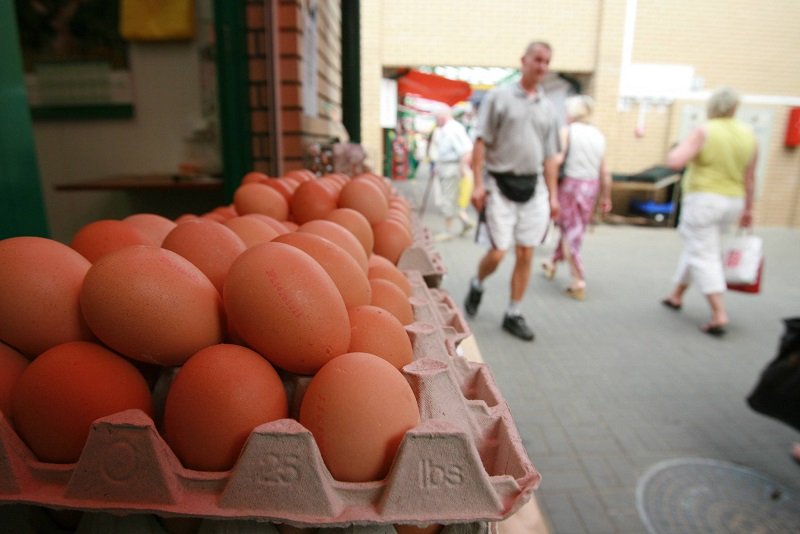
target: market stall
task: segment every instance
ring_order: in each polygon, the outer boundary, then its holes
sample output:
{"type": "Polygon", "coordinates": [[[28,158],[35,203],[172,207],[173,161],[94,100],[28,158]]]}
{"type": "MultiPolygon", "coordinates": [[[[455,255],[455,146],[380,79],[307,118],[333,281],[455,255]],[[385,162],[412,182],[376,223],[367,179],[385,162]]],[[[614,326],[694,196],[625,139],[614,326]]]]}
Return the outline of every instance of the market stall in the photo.
{"type": "MultiPolygon", "coordinates": [[[[29,284],[51,267],[31,260],[31,249],[69,256],[79,267],[79,308],[93,334],[68,341],[42,340],[33,327],[23,335],[0,326],[0,340],[26,361],[0,423],[0,523],[26,528],[35,522],[56,533],[61,519],[75,528],[120,532],[168,531],[170,521],[188,521],[194,532],[223,532],[238,524],[243,531],[295,528],[332,529],[359,526],[364,533],[405,532],[406,525],[444,534],[488,532],[512,516],[528,525],[536,511],[530,504],[541,477],[526,454],[507,404],[478,350],[457,304],[439,285],[447,270],[429,233],[388,180],[371,174],[315,176],[300,172],[276,179],[253,173],[244,178],[232,205],[172,223],[157,246],[120,244],[101,250],[88,246],[89,230],[68,246],[42,238],[12,238],[0,242],[0,285],[21,298],[41,290],[29,284]],[[202,362],[225,361],[208,378],[219,388],[242,352],[253,353],[253,370],[272,363],[285,395],[285,411],[252,427],[232,451],[229,463],[206,458],[240,408],[189,409],[189,415],[174,415],[178,397],[208,400],[212,386],[186,386],[202,362]],[[379,401],[392,389],[364,380],[338,394],[319,385],[328,367],[348,360],[368,362],[409,394],[415,415],[392,441],[383,469],[356,476],[369,453],[351,454],[372,440],[369,419],[353,421],[359,430],[343,434],[328,422],[384,413],[380,428],[397,424],[398,401],[392,401],[382,413],[379,401]],[[242,219],[278,222],[271,235],[234,252],[219,293],[201,258],[175,244],[176,234],[187,229],[229,227],[237,236],[254,235],[238,224],[242,219]],[[174,349],[202,299],[179,311],[172,295],[187,272],[202,286],[205,296],[224,295],[219,338],[201,341],[201,349],[174,349]],[[73,387],[89,378],[80,368],[89,353],[131,375],[120,384],[142,383],[147,399],[128,408],[107,408],[106,387],[73,387]],[[321,339],[329,322],[313,314],[348,310],[350,333],[333,332],[347,340],[333,357],[324,350],[317,365],[296,357],[298,345],[305,354],[321,339]],[[49,437],[65,418],[59,410],[87,403],[107,412],[89,417],[87,430],[74,430],[73,457],[49,437]],[[372,341],[357,332],[362,311],[396,326],[404,341],[372,341]],[[124,271],[125,287],[139,287],[122,300],[142,302],[148,313],[104,307],[124,286],[111,280],[110,271],[124,271]],[[183,317],[163,340],[155,340],[158,323],[144,329],[133,316],[149,317],[155,312],[169,325],[173,315],[183,317]],[[333,297],[332,303],[313,310],[304,305],[317,282],[333,297]],[[65,351],[74,359],[75,373],[52,373],[53,363],[65,351]],[[365,223],[373,240],[369,262],[357,225],[365,223]],[[168,284],[143,274],[154,269],[177,276],[168,284]],[[280,333],[302,323],[305,332],[288,338],[280,333]],[[368,280],[368,300],[350,290],[368,280]],[[390,350],[407,342],[411,353],[401,358],[390,350]],[[333,453],[339,440],[350,440],[343,457],[333,453]],[[266,278],[247,274],[252,267],[272,273],[266,278]],[[337,419],[327,419],[343,402],[347,406],[337,419]],[[193,428],[188,445],[178,428],[193,428]],[[284,317],[279,330],[272,331],[273,317],[284,317]],[[307,272],[300,287],[288,280],[307,272]],[[225,352],[224,360],[213,360],[210,351],[225,352]],[[149,294],[146,285],[159,284],[158,294],[149,294]],[[190,427],[176,425],[187,417],[194,421],[190,427]],[[340,255],[327,263],[321,252],[340,255]],[[105,296],[99,303],[92,299],[96,290],[105,296]],[[284,343],[291,348],[283,355],[277,347],[284,343]],[[336,269],[352,263],[352,273],[336,269]],[[338,395],[355,402],[336,401],[338,395]]],[[[218,403],[249,389],[252,372],[248,371],[218,403]]],[[[51,288],[40,306],[63,305],[61,293],[51,288]]],[[[0,325],[10,323],[10,307],[0,305],[0,325]]],[[[119,370],[105,376],[111,384],[119,379],[119,370]]],[[[211,233],[199,233],[201,241],[211,239],[211,233]]]]}

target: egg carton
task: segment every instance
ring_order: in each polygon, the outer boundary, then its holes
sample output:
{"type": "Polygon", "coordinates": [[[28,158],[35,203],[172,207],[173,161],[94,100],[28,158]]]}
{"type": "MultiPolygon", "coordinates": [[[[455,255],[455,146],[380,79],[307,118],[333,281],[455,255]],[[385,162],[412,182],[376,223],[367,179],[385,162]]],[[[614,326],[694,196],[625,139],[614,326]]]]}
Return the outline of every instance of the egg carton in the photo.
{"type": "Polygon", "coordinates": [[[455,346],[472,334],[468,323],[465,319],[458,306],[446,291],[428,286],[421,272],[414,270],[405,270],[404,272],[411,286],[412,294],[409,300],[413,309],[415,321],[428,323],[436,325],[443,329],[449,343],[455,346]]]}
{"type": "MultiPolygon", "coordinates": [[[[235,466],[230,471],[208,472],[185,469],[160,434],[152,419],[139,410],[127,410],[95,421],[81,455],[75,464],[40,463],[4,418],[0,418],[0,503],[15,503],[121,514],[149,514],[264,522],[329,528],[355,526],[437,523],[459,525],[505,520],[530,499],[541,477],[528,458],[509,411],[486,364],[471,363],[456,354],[443,329],[431,323],[416,322],[407,327],[417,359],[402,370],[417,397],[422,422],[405,434],[387,478],[380,481],[357,483],[336,481],[327,469],[311,433],[294,419],[283,419],[261,425],[252,431],[235,466]]],[[[292,410],[296,413],[308,376],[288,385],[292,410]]]]}
{"type": "Polygon", "coordinates": [[[430,229],[421,224],[418,217],[414,215],[411,220],[412,245],[403,252],[397,262],[397,267],[403,270],[415,270],[420,272],[428,286],[434,288],[439,288],[443,278],[447,271],[443,258],[436,249],[430,229]]]}

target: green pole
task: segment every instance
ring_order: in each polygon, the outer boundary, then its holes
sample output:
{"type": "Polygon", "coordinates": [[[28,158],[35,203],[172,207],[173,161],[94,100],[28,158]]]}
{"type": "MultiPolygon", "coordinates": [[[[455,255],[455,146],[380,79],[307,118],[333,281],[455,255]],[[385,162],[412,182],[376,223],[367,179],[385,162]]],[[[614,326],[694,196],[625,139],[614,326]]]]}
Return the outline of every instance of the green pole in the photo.
{"type": "Polygon", "coordinates": [[[43,198],[32,126],[30,109],[28,104],[23,74],[17,25],[13,2],[0,2],[0,58],[0,207],[0,239],[23,235],[49,237],[49,232],[43,198]]]}

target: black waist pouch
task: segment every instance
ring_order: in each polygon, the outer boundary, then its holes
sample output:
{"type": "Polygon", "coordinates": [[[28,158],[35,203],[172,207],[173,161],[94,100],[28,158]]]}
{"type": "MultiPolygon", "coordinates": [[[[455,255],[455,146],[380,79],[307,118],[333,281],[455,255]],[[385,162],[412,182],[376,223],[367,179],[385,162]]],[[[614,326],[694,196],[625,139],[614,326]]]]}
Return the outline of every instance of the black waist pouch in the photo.
{"type": "Polygon", "coordinates": [[[501,173],[489,172],[494,179],[503,195],[510,200],[517,202],[526,202],[534,195],[538,178],[537,174],[523,174],[501,173]]]}

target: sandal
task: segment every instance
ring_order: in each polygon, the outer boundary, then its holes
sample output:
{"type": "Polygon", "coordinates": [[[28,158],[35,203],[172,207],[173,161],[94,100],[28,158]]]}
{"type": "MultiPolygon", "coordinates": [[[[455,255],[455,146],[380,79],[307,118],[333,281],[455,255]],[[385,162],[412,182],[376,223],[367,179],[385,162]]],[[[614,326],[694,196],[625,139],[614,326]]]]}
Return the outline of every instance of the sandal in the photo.
{"type": "Polygon", "coordinates": [[[705,333],[714,337],[718,338],[722,337],[725,333],[725,325],[717,325],[707,324],[700,327],[700,330],[705,333]]]}
{"type": "Polygon", "coordinates": [[[555,276],[556,269],[555,264],[549,261],[544,261],[541,265],[543,271],[545,276],[549,280],[553,280],[555,276]]]}
{"type": "Polygon", "coordinates": [[[670,298],[666,298],[661,301],[661,304],[668,308],[672,310],[677,311],[681,310],[682,306],[681,304],[676,304],[669,299],[670,298]]]}
{"type": "Polygon", "coordinates": [[[586,287],[574,287],[570,286],[565,289],[566,294],[571,297],[582,302],[585,298],[586,287]]]}

